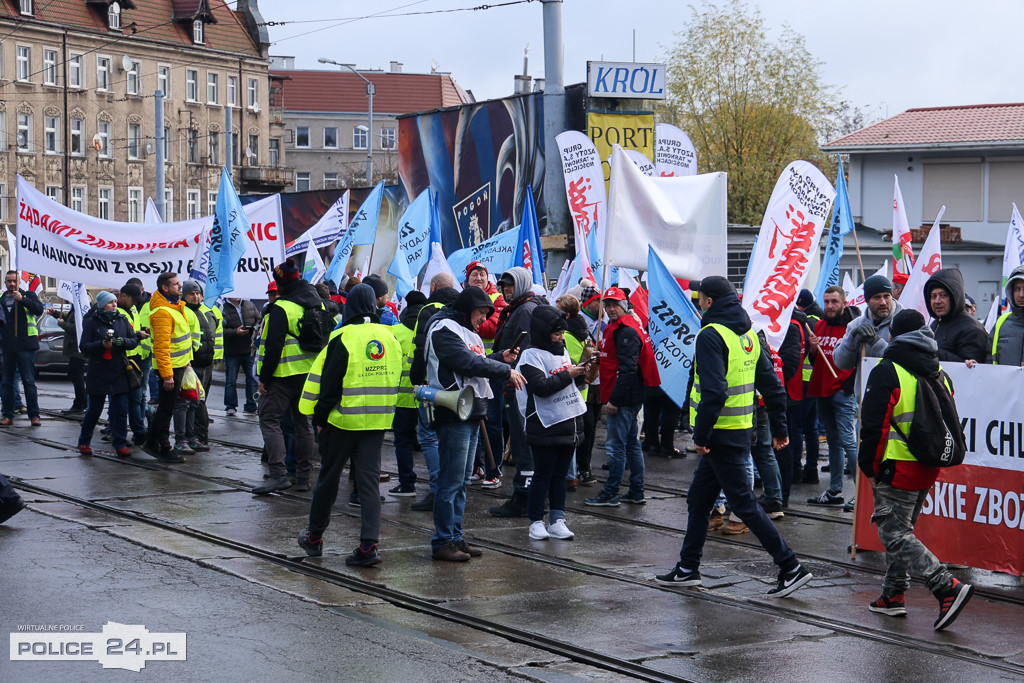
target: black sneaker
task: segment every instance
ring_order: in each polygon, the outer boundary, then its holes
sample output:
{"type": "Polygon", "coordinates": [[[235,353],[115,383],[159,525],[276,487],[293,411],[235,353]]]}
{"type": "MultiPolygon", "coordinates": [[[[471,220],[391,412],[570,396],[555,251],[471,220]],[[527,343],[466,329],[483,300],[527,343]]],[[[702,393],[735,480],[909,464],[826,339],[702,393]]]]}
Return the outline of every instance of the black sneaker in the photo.
{"type": "Polygon", "coordinates": [[[684,587],[697,586],[701,586],[701,576],[698,570],[683,570],[677,562],[675,567],[667,573],[655,576],[658,581],[669,583],[674,583],[684,587]]]}
{"type": "Polygon", "coordinates": [[[491,507],[489,511],[492,516],[501,517],[527,517],[527,511],[526,502],[523,495],[514,494],[510,499],[500,506],[491,507]]]}
{"type": "Polygon", "coordinates": [[[6,521],[26,508],[26,503],[21,499],[20,498],[10,503],[0,505],[0,524],[6,521]]]}
{"type": "Polygon", "coordinates": [[[297,540],[298,545],[311,557],[320,557],[323,553],[323,542],[322,538],[316,541],[311,541],[308,529],[304,529],[300,533],[297,540]]]}
{"type": "Polygon", "coordinates": [[[772,597],[781,598],[788,596],[807,583],[813,578],[812,574],[800,565],[794,570],[790,572],[780,572],[776,587],[768,591],[768,595],[772,597]]]}
{"type": "Polygon", "coordinates": [[[844,498],[841,491],[826,490],[819,497],[807,499],[808,505],[827,506],[843,505],[844,501],[844,498]]]}
{"type": "Polygon", "coordinates": [[[646,503],[643,491],[631,491],[623,495],[618,496],[622,502],[638,505],[642,505],[646,503]]]}
{"type": "Polygon", "coordinates": [[[307,492],[311,490],[311,486],[309,478],[297,478],[295,485],[295,491],[300,492],[307,492]]]}
{"type": "Polygon", "coordinates": [[[377,552],[377,544],[373,543],[365,550],[361,545],[355,549],[353,553],[348,556],[345,561],[346,565],[351,566],[370,567],[381,563],[382,559],[377,552]]]}
{"type": "Polygon", "coordinates": [[[400,497],[415,497],[416,493],[414,485],[408,484],[400,484],[388,490],[388,493],[393,496],[400,497]]]}
{"type": "Polygon", "coordinates": [[[934,630],[941,631],[954,621],[973,595],[974,587],[970,584],[963,583],[953,577],[951,587],[934,593],[940,604],[939,616],[934,624],[934,630]]]}
{"type": "Polygon", "coordinates": [[[421,511],[432,512],[434,503],[434,492],[429,492],[423,499],[412,504],[409,508],[413,511],[421,511]]]}
{"type": "Polygon", "coordinates": [[[905,605],[905,598],[903,593],[899,593],[889,597],[883,595],[868,605],[870,611],[894,617],[904,617],[908,614],[905,605]]]}
{"type": "Polygon", "coordinates": [[[592,472],[588,470],[579,474],[579,485],[585,486],[589,486],[597,483],[597,478],[593,476],[592,472]]]}
{"type": "Polygon", "coordinates": [[[607,492],[602,489],[596,496],[584,499],[585,505],[595,506],[618,507],[621,501],[620,496],[607,493],[607,492]]]}
{"type": "Polygon", "coordinates": [[[819,477],[817,471],[809,469],[805,469],[803,473],[802,479],[802,483],[807,484],[814,484],[819,483],[819,477]]]}

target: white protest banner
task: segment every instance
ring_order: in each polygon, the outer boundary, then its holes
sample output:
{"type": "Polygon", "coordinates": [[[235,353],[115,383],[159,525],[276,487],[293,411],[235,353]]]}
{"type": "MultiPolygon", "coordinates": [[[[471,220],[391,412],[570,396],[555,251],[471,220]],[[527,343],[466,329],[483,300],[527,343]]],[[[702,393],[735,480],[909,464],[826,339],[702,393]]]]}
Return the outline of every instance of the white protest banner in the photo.
{"type": "Polygon", "coordinates": [[[325,212],[323,216],[301,236],[286,246],[285,256],[293,256],[304,251],[307,245],[306,238],[311,236],[316,246],[322,248],[340,239],[344,234],[348,226],[350,190],[346,190],[344,194],[325,212]]]}
{"type": "Polygon", "coordinates": [[[752,256],[743,291],[743,305],[756,329],[763,330],[772,349],[780,348],[789,324],[796,298],[807,279],[811,258],[817,254],[820,240],[836,193],[829,181],[816,167],[805,161],[794,161],[783,171],[771,195],[752,256]]]}
{"type": "Polygon", "coordinates": [[[697,175],[697,160],[695,148],[688,135],[677,127],[666,123],[658,123],[655,128],[656,138],[655,158],[656,174],[662,177],[679,177],[697,175]]]}
{"type": "Polygon", "coordinates": [[[626,154],[636,165],[645,176],[651,177],[655,176],[655,164],[642,153],[636,150],[624,150],[626,154]]]}
{"type": "MultiPolygon", "coordinates": [[[[862,283],[857,287],[847,290],[847,298],[846,305],[862,307],[866,302],[864,295],[864,284],[862,283]]],[[[872,275],[881,275],[888,278],[888,260],[886,260],[881,267],[872,275]]],[[[847,273],[844,283],[844,290],[846,287],[846,280],[849,280],[849,274],[847,273]]],[[[850,283],[852,286],[852,279],[850,283]]]]}
{"type": "Polygon", "coordinates": [[[8,270],[17,270],[17,238],[9,225],[6,228],[7,246],[9,258],[8,270]]]}
{"type": "Polygon", "coordinates": [[[927,321],[931,316],[927,304],[924,290],[927,280],[938,270],[942,268],[940,222],[946,207],[942,205],[931,229],[900,297],[900,302],[904,309],[914,309],[922,313],[927,321]]]}
{"type": "MultiPolygon", "coordinates": [[[[19,249],[19,268],[44,275],[104,288],[119,288],[128,278],[139,277],[148,291],[155,291],[157,275],[162,272],[189,273],[200,233],[213,227],[213,216],[186,221],[163,223],[159,230],[141,228],[142,224],[107,221],[76,212],[48,198],[19,176],[17,226],[19,249]]],[[[234,292],[241,298],[260,298],[264,296],[268,279],[263,266],[269,271],[284,258],[280,195],[272,195],[243,207],[251,225],[247,250],[237,266],[234,292]]]]}
{"type": "Polygon", "coordinates": [[[611,158],[611,179],[607,225],[604,250],[607,264],[643,270],[647,268],[648,246],[655,246],[672,276],[688,279],[701,279],[707,275],[727,275],[726,245],[727,185],[726,173],[713,173],[681,178],[645,177],[620,147],[616,146],[611,158]]]}
{"type": "Polygon", "coordinates": [[[57,293],[59,297],[70,303],[74,308],[77,341],[80,348],[83,328],[83,318],[86,312],[90,309],[92,304],[87,289],[85,285],[64,280],[60,280],[57,293]]]}
{"type": "Polygon", "coordinates": [[[595,270],[599,270],[602,264],[601,254],[592,252],[601,248],[604,239],[598,239],[597,230],[603,230],[607,222],[607,200],[600,157],[593,143],[587,135],[577,131],[566,131],[556,136],[562,162],[568,205],[573,218],[576,253],[576,269],[582,268],[583,275],[597,282],[595,270]],[[596,250],[591,250],[591,244],[596,250]]]}

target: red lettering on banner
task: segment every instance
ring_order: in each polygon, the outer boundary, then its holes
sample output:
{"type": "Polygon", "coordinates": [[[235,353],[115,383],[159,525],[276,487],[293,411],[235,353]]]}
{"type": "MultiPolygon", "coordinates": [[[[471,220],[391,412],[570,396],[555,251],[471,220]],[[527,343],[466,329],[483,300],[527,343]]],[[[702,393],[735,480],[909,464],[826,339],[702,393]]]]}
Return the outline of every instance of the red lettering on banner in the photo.
{"type": "Polygon", "coordinates": [[[247,234],[250,239],[254,241],[275,241],[279,238],[275,232],[277,226],[276,221],[264,224],[260,223],[253,223],[247,234]]]}
{"type": "Polygon", "coordinates": [[[524,257],[523,259],[525,268],[532,271],[532,262],[529,241],[524,241],[523,245],[524,249],[523,253],[524,257]]]}
{"type": "Polygon", "coordinates": [[[923,266],[924,273],[931,275],[941,268],[941,255],[937,253],[932,255],[927,264],[923,266]]]}
{"type": "Polygon", "coordinates": [[[590,178],[582,178],[569,182],[569,204],[577,227],[580,233],[585,237],[589,236],[592,222],[596,223],[596,208],[594,222],[588,213],[588,208],[597,206],[598,202],[588,203],[586,193],[592,187],[590,178]]]}
{"type": "Polygon", "coordinates": [[[778,318],[795,300],[799,287],[800,278],[806,271],[816,226],[812,220],[806,220],[802,211],[796,211],[791,204],[786,214],[793,227],[788,235],[776,223],[769,251],[769,257],[774,259],[780,236],[789,240],[780,253],[780,257],[766,281],[758,292],[752,307],[769,318],[768,330],[777,334],[781,329],[778,318]]]}
{"type": "Polygon", "coordinates": [[[660,174],[661,177],[675,177],[675,176],[674,172],[669,171],[669,172],[662,171],[660,174]]]}

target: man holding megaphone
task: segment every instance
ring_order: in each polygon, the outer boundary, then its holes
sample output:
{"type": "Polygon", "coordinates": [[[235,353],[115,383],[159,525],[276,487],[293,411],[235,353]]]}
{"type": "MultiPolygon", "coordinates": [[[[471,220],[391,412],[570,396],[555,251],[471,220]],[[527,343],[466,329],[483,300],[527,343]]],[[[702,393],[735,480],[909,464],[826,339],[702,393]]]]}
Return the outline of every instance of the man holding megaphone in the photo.
{"type": "MultiPolygon", "coordinates": [[[[445,307],[431,319],[426,336],[427,380],[429,387],[447,392],[460,392],[466,387],[472,387],[474,398],[471,405],[461,409],[455,396],[434,395],[434,427],[438,434],[440,463],[438,486],[434,501],[435,534],[431,543],[434,560],[462,562],[483,552],[469,545],[463,538],[462,526],[466,497],[466,487],[471,477],[479,432],[479,421],[486,415],[488,402],[493,397],[489,380],[511,381],[517,389],[524,387],[526,382],[522,375],[511,367],[518,355],[518,347],[486,356],[483,342],[476,330],[493,312],[494,305],[484,291],[476,287],[467,287],[458,296],[453,304],[445,307]]],[[[422,391],[418,395],[427,400],[422,391]]]]}

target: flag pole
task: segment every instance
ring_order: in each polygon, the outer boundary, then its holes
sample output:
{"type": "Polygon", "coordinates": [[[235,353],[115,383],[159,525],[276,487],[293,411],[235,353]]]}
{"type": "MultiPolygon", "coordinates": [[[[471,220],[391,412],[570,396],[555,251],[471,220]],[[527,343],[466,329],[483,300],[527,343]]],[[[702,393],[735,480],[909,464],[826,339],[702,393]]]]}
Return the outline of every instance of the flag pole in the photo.
{"type": "Polygon", "coordinates": [[[258,240],[252,240],[256,248],[259,257],[262,270],[264,271],[268,278],[268,283],[272,283],[273,279],[270,271],[268,268],[263,256],[262,255],[258,240]]]}
{"type": "Polygon", "coordinates": [[[861,253],[859,245],[859,240],[856,231],[856,226],[853,227],[855,228],[851,231],[854,236],[854,241],[859,265],[862,277],[862,283],[866,278],[865,271],[862,260],[861,253]]]}

